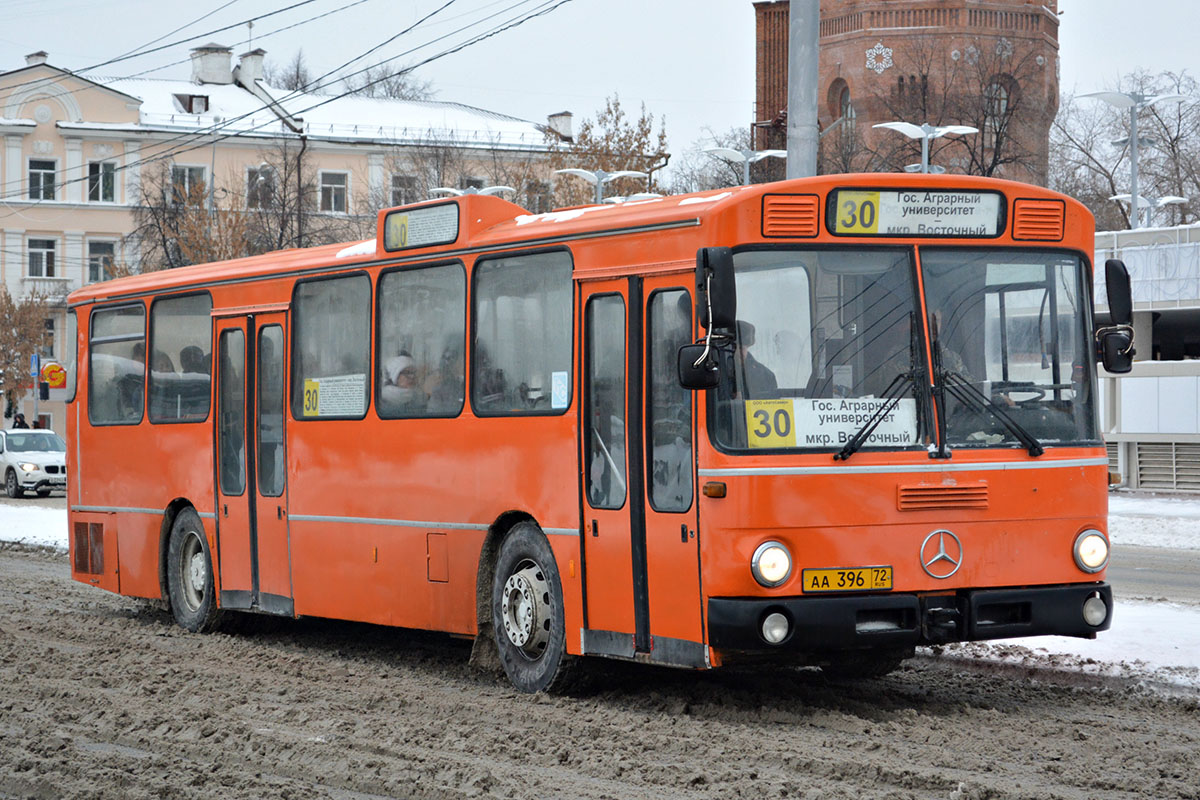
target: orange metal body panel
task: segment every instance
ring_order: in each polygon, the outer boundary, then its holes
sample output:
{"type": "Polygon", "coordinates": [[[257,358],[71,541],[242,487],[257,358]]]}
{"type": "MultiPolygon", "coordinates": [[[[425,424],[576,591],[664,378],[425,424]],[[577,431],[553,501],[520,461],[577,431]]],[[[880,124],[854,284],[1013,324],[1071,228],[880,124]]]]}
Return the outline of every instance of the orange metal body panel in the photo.
{"type": "MultiPolygon", "coordinates": [[[[260,554],[261,590],[294,598],[294,613],[475,634],[478,561],[488,527],[508,511],[527,514],[548,530],[564,588],[568,651],[578,654],[586,604],[588,628],[619,632],[635,630],[628,510],[598,512],[581,495],[579,424],[583,360],[575,347],[571,406],[563,416],[479,419],[468,405],[457,419],[379,420],[372,405],[363,421],[286,419],[286,497],[259,502],[260,554]],[[445,564],[432,575],[430,534],[445,535],[445,564]],[[602,536],[591,537],[590,520],[596,519],[602,536]]],[[[695,501],[688,513],[656,515],[642,496],[625,501],[647,503],[647,572],[651,634],[704,643],[703,610],[707,598],[796,595],[802,568],[892,565],[897,591],[943,591],[966,586],[1012,586],[1101,580],[1104,574],[1084,575],[1071,562],[1071,542],[1084,526],[1105,530],[1107,472],[1103,465],[999,470],[997,464],[1044,466],[1056,459],[1101,459],[1104,449],[1054,448],[1037,460],[1018,450],[957,450],[945,469],[930,471],[926,453],[859,453],[846,463],[825,455],[730,456],[715,451],[705,435],[703,394],[694,404],[696,458],[699,470],[826,468],[826,474],[697,476],[695,501]],[[902,511],[896,506],[898,484],[986,483],[988,508],[902,511]],[[950,580],[934,581],[919,566],[919,545],[930,530],[951,526],[973,558],[950,580]],[[753,549],[766,538],[782,538],[797,557],[791,580],[770,591],[754,582],[748,566],[753,549]],[[698,490],[709,479],[727,483],[725,498],[703,498],[698,490]],[[697,532],[683,542],[680,525],[697,532]]],[[[563,211],[534,217],[496,197],[460,196],[460,236],[455,244],[386,254],[379,239],[376,253],[339,257],[343,244],[142,275],[86,287],[71,295],[85,342],[89,308],[116,298],[150,297],[202,285],[213,295],[213,318],[277,310],[289,303],[297,277],[362,268],[375,280],[384,264],[456,257],[473,269],[474,252],[569,246],[582,298],[625,281],[591,282],[637,274],[647,276],[645,298],[655,286],[689,286],[696,250],[704,246],[861,244],[864,240],[831,236],[823,225],[813,239],[765,239],[762,234],[762,194],[824,194],[835,186],[989,189],[1003,191],[1010,214],[1015,198],[1059,198],[1035,186],[977,178],[871,174],[729,189],[693,197],[563,211]]],[[[138,509],[119,514],[120,583],[104,587],[139,596],[158,596],[162,513],[179,497],[220,518],[221,589],[241,589],[248,578],[249,556],[238,553],[246,524],[214,505],[213,411],[205,423],[95,427],[86,422],[87,362],[80,358],[78,395],[68,416],[71,521],[92,519],[83,507],[138,509]]],[[[1092,217],[1080,204],[1067,200],[1062,243],[1016,243],[1009,234],[988,241],[940,239],[938,245],[1061,247],[1092,256],[1092,217]]],[[[918,245],[916,239],[872,237],[869,244],[918,245]]],[[[581,337],[582,303],[576,303],[575,337],[581,337]]]]}

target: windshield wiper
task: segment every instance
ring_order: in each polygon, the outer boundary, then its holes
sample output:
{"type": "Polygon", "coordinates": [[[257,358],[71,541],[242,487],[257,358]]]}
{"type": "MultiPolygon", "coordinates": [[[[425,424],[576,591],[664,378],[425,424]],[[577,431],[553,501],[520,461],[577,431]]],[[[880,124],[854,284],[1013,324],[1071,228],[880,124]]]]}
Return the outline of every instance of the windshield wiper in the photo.
{"type": "Polygon", "coordinates": [[[858,451],[878,426],[899,403],[903,396],[905,384],[910,384],[914,382],[914,372],[910,371],[898,374],[884,391],[882,397],[886,402],[877,408],[864,423],[851,439],[834,456],[834,460],[845,460],[858,451]]]}
{"type": "Polygon", "coordinates": [[[939,375],[939,380],[952,395],[966,406],[989,413],[1001,422],[1027,449],[1030,456],[1035,457],[1042,455],[1044,450],[1039,441],[995,403],[991,401],[970,382],[958,373],[948,370],[942,370],[939,375]]]}

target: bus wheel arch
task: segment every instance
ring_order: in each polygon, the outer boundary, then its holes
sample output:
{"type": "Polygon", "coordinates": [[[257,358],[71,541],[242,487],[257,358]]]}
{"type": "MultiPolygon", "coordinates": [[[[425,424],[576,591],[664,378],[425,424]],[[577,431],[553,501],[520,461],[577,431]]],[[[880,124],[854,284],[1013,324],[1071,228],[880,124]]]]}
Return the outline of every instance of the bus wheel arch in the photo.
{"type": "Polygon", "coordinates": [[[512,525],[500,542],[490,585],[491,634],[504,672],[515,687],[524,692],[555,692],[567,689],[575,666],[575,658],[567,653],[562,583],[553,551],[544,533],[533,520],[523,519],[512,525]]]}
{"type": "Polygon", "coordinates": [[[522,522],[536,523],[533,517],[526,512],[511,510],[503,513],[489,526],[480,552],[476,584],[476,609],[477,631],[470,659],[471,665],[479,669],[498,673],[503,671],[493,632],[492,595],[494,575],[502,541],[514,526],[522,522]]]}
{"type": "Polygon", "coordinates": [[[168,550],[170,542],[170,537],[174,523],[179,513],[186,508],[194,508],[191,502],[184,498],[175,498],[168,505],[164,512],[160,525],[158,548],[158,576],[161,600],[169,606],[170,602],[168,579],[167,575],[168,561],[168,550]]]}

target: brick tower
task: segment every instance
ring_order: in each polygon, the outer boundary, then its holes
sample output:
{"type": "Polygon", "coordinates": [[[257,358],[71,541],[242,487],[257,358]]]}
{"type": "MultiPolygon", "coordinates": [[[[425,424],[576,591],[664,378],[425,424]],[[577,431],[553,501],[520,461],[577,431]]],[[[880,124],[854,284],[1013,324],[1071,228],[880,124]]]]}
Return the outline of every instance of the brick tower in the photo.
{"type": "MultiPolygon", "coordinates": [[[[953,172],[988,175],[1045,184],[1049,130],[1058,106],[1058,0],[820,0],[819,67],[819,121],[822,132],[821,170],[827,172],[895,170],[918,158],[919,145],[894,132],[870,128],[877,122],[900,120],[916,123],[971,125],[981,130],[977,135],[936,141],[931,161],[953,172]]],[[[757,64],[755,147],[785,147],[789,0],[755,2],[757,64]]]]}

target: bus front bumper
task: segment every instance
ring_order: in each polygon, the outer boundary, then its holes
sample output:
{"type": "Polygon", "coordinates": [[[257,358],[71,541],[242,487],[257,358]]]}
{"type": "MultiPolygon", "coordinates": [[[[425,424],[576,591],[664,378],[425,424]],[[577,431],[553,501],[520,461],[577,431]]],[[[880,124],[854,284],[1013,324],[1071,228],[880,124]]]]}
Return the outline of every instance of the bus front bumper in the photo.
{"type": "Polygon", "coordinates": [[[963,590],[951,595],[924,595],[912,593],[764,598],[710,598],[708,604],[709,645],[716,650],[761,654],[786,653],[798,654],[881,647],[898,648],[954,642],[1046,635],[1060,635],[1089,638],[1110,627],[1113,607],[1111,587],[1106,582],[1018,588],[963,590]],[[762,630],[770,615],[781,614],[787,619],[787,635],[776,644],[769,643],[762,630]],[[1095,625],[1084,618],[1087,603],[1093,622],[1101,611],[1104,619],[1095,625]]]}

